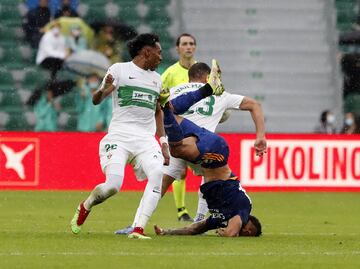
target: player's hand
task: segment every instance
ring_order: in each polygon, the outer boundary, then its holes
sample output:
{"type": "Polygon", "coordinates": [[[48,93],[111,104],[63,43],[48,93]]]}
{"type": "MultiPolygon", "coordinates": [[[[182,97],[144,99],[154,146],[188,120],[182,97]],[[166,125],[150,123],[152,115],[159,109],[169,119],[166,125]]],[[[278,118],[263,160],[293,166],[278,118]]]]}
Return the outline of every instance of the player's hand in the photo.
{"type": "Polygon", "coordinates": [[[154,230],[157,235],[164,235],[164,230],[160,227],[156,225],[154,225],[154,230]]]}
{"type": "Polygon", "coordinates": [[[220,228],[216,230],[216,232],[218,235],[219,236],[224,236],[225,234],[225,230],[226,232],[225,228],[220,228]]]}
{"type": "Polygon", "coordinates": [[[260,156],[260,157],[264,155],[267,151],[267,143],[265,138],[257,138],[254,144],[255,152],[256,152],[256,156],[260,156]]]}
{"type": "Polygon", "coordinates": [[[163,164],[166,166],[168,166],[170,162],[170,160],[169,145],[167,143],[163,143],[161,146],[162,154],[164,158],[164,160],[163,164]]]}
{"type": "Polygon", "coordinates": [[[108,74],[105,79],[105,88],[107,88],[112,85],[112,84],[114,80],[113,76],[110,74],[108,74]]]}

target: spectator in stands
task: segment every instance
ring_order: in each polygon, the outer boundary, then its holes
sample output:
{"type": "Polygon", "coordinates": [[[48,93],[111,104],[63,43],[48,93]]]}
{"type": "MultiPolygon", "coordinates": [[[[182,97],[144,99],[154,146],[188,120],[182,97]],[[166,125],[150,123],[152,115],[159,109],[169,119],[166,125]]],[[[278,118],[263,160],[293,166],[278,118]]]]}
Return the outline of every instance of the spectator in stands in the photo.
{"type": "Polygon", "coordinates": [[[360,69],[360,53],[349,53],[341,56],[341,65],[344,76],[343,91],[343,96],[345,97],[349,94],[357,93],[358,95],[360,92],[360,79],[359,75],[360,69]]]}
{"type": "Polygon", "coordinates": [[[95,49],[103,54],[108,57],[112,65],[113,64],[118,62],[122,62],[122,54],[123,48],[122,43],[121,43],[115,38],[114,34],[114,30],[113,26],[109,25],[105,25],[99,32],[96,38],[95,39],[95,49]]]}
{"type": "Polygon", "coordinates": [[[70,35],[66,37],[66,45],[68,49],[70,54],[78,52],[82,50],[87,49],[88,45],[87,46],[87,41],[82,34],[81,28],[77,25],[75,25],[71,27],[70,35]]]}
{"type": "Polygon", "coordinates": [[[345,114],[344,119],[344,123],[343,127],[341,131],[342,134],[359,134],[360,132],[360,127],[359,120],[354,114],[354,113],[349,112],[345,114]]]}
{"type": "MultiPolygon", "coordinates": [[[[100,131],[104,131],[106,126],[106,116],[108,107],[108,103],[104,102],[97,106],[94,106],[92,100],[93,93],[97,90],[100,84],[100,77],[95,73],[89,76],[84,84],[80,90],[80,99],[78,102],[78,108],[77,106],[78,115],[77,130],[87,132],[100,131]]],[[[110,98],[105,99],[111,102],[110,98]]]]}
{"type": "Polygon", "coordinates": [[[55,19],[63,16],[70,17],[78,17],[78,15],[77,11],[72,8],[71,5],[71,1],[69,0],[63,0],[61,8],[56,11],[55,15],[55,19]]]}
{"type": "Polygon", "coordinates": [[[50,70],[51,74],[51,80],[55,80],[57,71],[61,69],[64,61],[68,54],[65,42],[65,37],[61,33],[61,27],[59,23],[55,23],[50,30],[46,32],[40,41],[39,48],[36,59],[36,64],[37,64],[46,69],[50,70]]]}
{"type": "Polygon", "coordinates": [[[55,105],[53,92],[51,89],[47,89],[46,94],[43,93],[40,98],[37,102],[34,107],[34,111],[36,118],[35,131],[57,131],[57,122],[58,114],[57,110],[59,109],[56,104],[55,105]]]}
{"type": "Polygon", "coordinates": [[[315,129],[315,133],[328,134],[334,134],[336,133],[335,122],[335,117],[334,115],[331,111],[327,110],[326,110],[321,113],[320,122],[320,123],[315,129]]]}
{"type": "Polygon", "coordinates": [[[48,0],[39,0],[39,6],[32,9],[28,12],[26,16],[25,23],[24,22],[23,27],[25,34],[25,39],[28,41],[32,48],[37,48],[39,44],[41,38],[43,34],[41,31],[42,27],[44,27],[49,21],[50,23],[51,15],[50,10],[48,6],[48,0]]]}

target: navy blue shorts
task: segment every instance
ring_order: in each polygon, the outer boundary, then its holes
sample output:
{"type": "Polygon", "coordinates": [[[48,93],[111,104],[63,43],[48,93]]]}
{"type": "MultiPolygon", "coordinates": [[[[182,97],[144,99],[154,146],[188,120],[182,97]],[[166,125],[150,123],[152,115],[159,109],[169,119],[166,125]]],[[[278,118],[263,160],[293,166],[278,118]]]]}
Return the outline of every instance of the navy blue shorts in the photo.
{"type": "Polygon", "coordinates": [[[183,119],[180,125],[181,128],[185,137],[194,136],[198,138],[196,144],[200,153],[200,154],[193,163],[200,163],[202,167],[207,168],[216,168],[221,167],[227,164],[228,159],[229,155],[229,148],[225,139],[218,135],[205,129],[200,127],[187,119],[183,119]]]}
{"type": "Polygon", "coordinates": [[[237,215],[239,215],[244,226],[248,222],[249,216],[252,208],[251,201],[245,192],[241,189],[239,180],[232,180],[218,180],[205,183],[200,187],[200,191],[202,192],[203,196],[207,203],[211,216],[207,220],[207,227],[209,230],[227,226],[228,220],[237,215]]]}

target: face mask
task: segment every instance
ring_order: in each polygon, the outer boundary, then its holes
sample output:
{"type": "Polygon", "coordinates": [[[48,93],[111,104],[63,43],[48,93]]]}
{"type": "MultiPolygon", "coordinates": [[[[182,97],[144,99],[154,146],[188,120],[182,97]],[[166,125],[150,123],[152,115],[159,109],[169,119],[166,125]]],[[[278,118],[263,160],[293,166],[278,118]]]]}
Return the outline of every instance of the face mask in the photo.
{"type": "Polygon", "coordinates": [[[98,82],[91,82],[87,85],[89,85],[90,89],[97,89],[99,84],[98,82]]]}
{"type": "Polygon", "coordinates": [[[335,116],[333,115],[328,115],[327,118],[327,123],[329,124],[333,124],[335,121],[335,116]]]}
{"type": "Polygon", "coordinates": [[[56,27],[52,29],[52,33],[57,36],[58,35],[60,34],[60,28],[56,27]]]}
{"type": "Polygon", "coordinates": [[[350,126],[353,124],[353,119],[351,118],[346,118],[345,121],[345,125],[350,126]]]}
{"type": "Polygon", "coordinates": [[[80,36],[81,32],[80,31],[76,29],[77,30],[73,30],[72,33],[75,37],[76,37],[80,36]]]}

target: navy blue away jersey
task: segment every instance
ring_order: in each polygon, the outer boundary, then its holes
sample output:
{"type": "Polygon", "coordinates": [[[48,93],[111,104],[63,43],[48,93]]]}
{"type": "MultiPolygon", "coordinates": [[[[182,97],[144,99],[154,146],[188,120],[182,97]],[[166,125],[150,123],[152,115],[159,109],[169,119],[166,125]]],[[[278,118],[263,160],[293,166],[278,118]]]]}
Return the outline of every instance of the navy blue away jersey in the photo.
{"type": "Polygon", "coordinates": [[[198,138],[196,144],[201,154],[193,161],[189,160],[188,161],[196,163],[200,163],[202,167],[207,168],[216,168],[221,167],[227,164],[228,159],[229,155],[229,149],[227,144],[225,140],[220,136],[216,134],[198,126],[192,122],[184,118],[180,125],[180,129],[181,128],[185,137],[194,136],[198,138]]]}
{"type": "Polygon", "coordinates": [[[218,180],[205,183],[201,185],[200,190],[203,194],[203,196],[207,203],[211,216],[207,220],[207,226],[209,230],[227,226],[228,220],[237,215],[239,215],[244,226],[247,223],[252,207],[250,198],[247,196],[246,192],[242,189],[238,180],[230,180],[218,180]]]}

